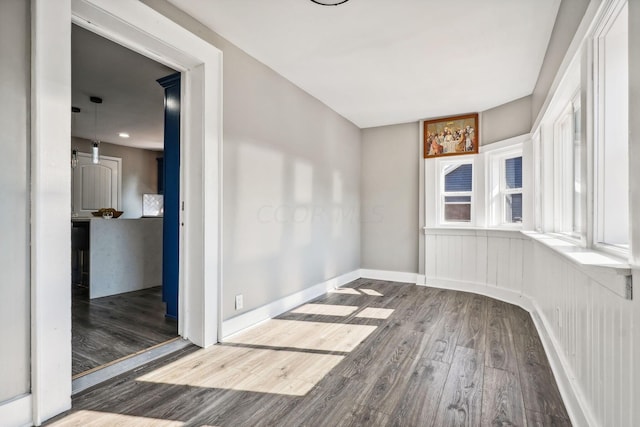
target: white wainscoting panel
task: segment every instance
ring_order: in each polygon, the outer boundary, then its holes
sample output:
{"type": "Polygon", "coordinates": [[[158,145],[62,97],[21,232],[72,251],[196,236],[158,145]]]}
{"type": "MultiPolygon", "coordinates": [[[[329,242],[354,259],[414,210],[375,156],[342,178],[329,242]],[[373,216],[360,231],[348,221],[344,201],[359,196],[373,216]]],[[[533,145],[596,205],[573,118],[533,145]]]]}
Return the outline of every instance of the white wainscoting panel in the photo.
{"type": "Polygon", "coordinates": [[[614,266],[598,266],[582,263],[544,241],[519,231],[456,229],[426,229],[425,271],[427,285],[476,292],[517,304],[530,311],[540,333],[566,405],[574,425],[613,426],[638,426],[640,421],[633,418],[640,394],[640,385],[633,382],[633,365],[634,335],[634,301],[626,299],[617,291],[618,285],[631,270],[622,264],[614,266]]]}
{"type": "Polygon", "coordinates": [[[582,400],[584,410],[597,426],[629,426],[638,425],[632,418],[634,403],[640,395],[631,375],[633,371],[633,301],[628,300],[609,289],[607,285],[597,281],[574,264],[539,242],[534,242],[532,255],[529,261],[532,273],[524,291],[535,302],[538,313],[548,333],[554,341],[566,372],[572,378],[578,400],[582,400]]]}

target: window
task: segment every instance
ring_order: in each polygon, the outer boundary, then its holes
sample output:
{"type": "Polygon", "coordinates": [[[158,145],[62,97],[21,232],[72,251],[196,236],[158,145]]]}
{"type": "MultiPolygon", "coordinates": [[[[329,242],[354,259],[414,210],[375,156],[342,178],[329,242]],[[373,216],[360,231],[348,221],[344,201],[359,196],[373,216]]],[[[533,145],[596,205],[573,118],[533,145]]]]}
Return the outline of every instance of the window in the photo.
{"type": "Polygon", "coordinates": [[[572,233],[577,236],[581,236],[582,230],[582,165],[581,121],[581,113],[580,92],[573,99],[573,130],[572,173],[572,182],[573,186],[572,193],[572,211],[573,215],[572,226],[572,233]]]}
{"type": "Polygon", "coordinates": [[[501,191],[503,206],[503,219],[505,223],[522,223],[522,156],[505,159],[502,163],[501,184],[501,191]]]}
{"type": "Polygon", "coordinates": [[[495,227],[521,225],[523,218],[523,203],[522,142],[509,141],[506,146],[488,149],[486,158],[487,182],[486,194],[487,198],[488,225],[495,227]]]}
{"type": "Polygon", "coordinates": [[[572,235],[580,226],[574,222],[580,214],[579,199],[576,204],[576,198],[581,196],[575,192],[576,184],[576,178],[579,187],[580,180],[579,175],[580,171],[579,166],[579,150],[576,154],[575,119],[574,103],[570,102],[556,121],[554,125],[553,141],[555,170],[554,175],[554,201],[555,231],[572,235]]]}
{"type": "Polygon", "coordinates": [[[473,166],[471,162],[442,162],[440,179],[441,183],[442,211],[442,222],[449,223],[472,223],[473,183],[473,166]]]}
{"type": "Polygon", "coordinates": [[[595,206],[594,243],[617,247],[621,249],[628,249],[629,237],[629,195],[628,124],[629,117],[628,108],[629,101],[628,62],[628,14],[626,2],[615,7],[604,20],[595,40],[595,114],[596,118],[595,151],[595,206]]]}
{"type": "MultiPolygon", "coordinates": [[[[605,251],[624,257],[629,255],[630,228],[629,143],[629,21],[628,0],[612,0],[605,2],[578,52],[569,63],[558,86],[551,95],[543,116],[534,131],[531,152],[533,156],[532,172],[533,188],[532,200],[533,226],[538,231],[560,233],[571,238],[573,244],[605,251]]],[[[490,188],[492,196],[498,190],[490,188]]],[[[529,164],[525,154],[525,165],[529,164]]]]}

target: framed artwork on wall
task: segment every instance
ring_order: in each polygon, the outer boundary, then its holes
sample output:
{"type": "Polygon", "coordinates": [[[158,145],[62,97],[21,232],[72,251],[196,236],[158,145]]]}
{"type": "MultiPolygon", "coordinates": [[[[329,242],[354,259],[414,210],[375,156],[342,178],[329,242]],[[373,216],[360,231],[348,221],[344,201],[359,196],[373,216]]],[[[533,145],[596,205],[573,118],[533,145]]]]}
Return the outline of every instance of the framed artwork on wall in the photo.
{"type": "Polygon", "coordinates": [[[424,158],[432,158],[437,157],[478,153],[479,127],[478,113],[472,114],[462,115],[429,120],[425,120],[423,124],[424,152],[424,158]]]}

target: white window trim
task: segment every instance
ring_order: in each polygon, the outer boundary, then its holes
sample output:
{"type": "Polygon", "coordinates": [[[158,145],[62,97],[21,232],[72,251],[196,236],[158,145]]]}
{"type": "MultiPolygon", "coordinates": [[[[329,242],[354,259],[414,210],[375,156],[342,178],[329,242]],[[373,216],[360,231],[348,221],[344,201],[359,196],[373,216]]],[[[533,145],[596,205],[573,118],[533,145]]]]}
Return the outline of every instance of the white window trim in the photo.
{"type": "Polygon", "coordinates": [[[554,212],[554,231],[559,234],[562,234],[572,239],[580,240],[580,235],[574,232],[574,208],[573,204],[574,188],[574,182],[573,165],[575,153],[574,152],[574,107],[573,109],[575,95],[564,109],[556,118],[553,123],[554,171],[554,212]]]}
{"type": "Polygon", "coordinates": [[[585,187],[586,178],[585,169],[585,165],[583,160],[584,154],[587,151],[583,136],[584,130],[584,121],[582,115],[582,102],[581,97],[582,89],[582,85],[577,90],[572,100],[572,108],[573,112],[572,121],[572,159],[573,157],[572,170],[573,174],[571,187],[571,191],[573,214],[571,221],[572,229],[572,235],[581,242],[582,246],[586,246],[585,223],[586,200],[585,187]],[[577,157],[580,165],[579,171],[580,181],[580,188],[576,190],[575,181],[575,163],[577,157]],[[577,134],[575,124],[576,112],[580,117],[580,130],[577,134]],[[579,209],[579,215],[580,219],[578,225],[576,222],[576,208],[579,209]],[[579,195],[578,202],[576,207],[576,191],[579,195]]]}
{"type": "Polygon", "coordinates": [[[533,136],[531,140],[533,149],[533,184],[530,188],[530,191],[533,191],[533,196],[532,201],[534,206],[533,207],[532,213],[534,217],[533,220],[534,230],[538,232],[543,232],[543,224],[542,191],[541,187],[542,183],[542,176],[543,172],[542,167],[542,146],[540,138],[540,131],[538,130],[533,136]]]}
{"type": "Polygon", "coordinates": [[[459,156],[442,158],[436,159],[435,178],[436,187],[435,198],[436,213],[438,220],[436,226],[450,228],[463,228],[474,227],[476,221],[477,181],[477,170],[473,155],[461,155],[459,156]],[[442,171],[446,166],[460,164],[472,164],[472,188],[471,192],[450,192],[445,195],[449,196],[471,196],[470,222],[465,222],[445,221],[444,216],[444,200],[445,194],[444,189],[444,179],[442,171]]]}

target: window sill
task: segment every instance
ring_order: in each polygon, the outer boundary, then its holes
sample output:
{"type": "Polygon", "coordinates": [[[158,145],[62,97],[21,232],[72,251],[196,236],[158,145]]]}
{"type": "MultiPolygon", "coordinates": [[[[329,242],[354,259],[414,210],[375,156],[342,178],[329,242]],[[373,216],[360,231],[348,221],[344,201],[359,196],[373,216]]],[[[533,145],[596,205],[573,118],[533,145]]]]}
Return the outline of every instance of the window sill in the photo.
{"type": "Polygon", "coordinates": [[[562,256],[562,257],[576,265],[585,273],[600,284],[621,297],[627,298],[627,278],[632,275],[631,267],[625,258],[620,257],[601,250],[585,248],[580,245],[578,241],[561,236],[535,232],[523,231],[522,234],[546,247],[562,256]]]}
{"type": "Polygon", "coordinates": [[[515,238],[526,239],[526,236],[522,235],[520,227],[481,227],[475,226],[457,227],[442,225],[429,227],[424,227],[423,231],[425,235],[445,235],[468,236],[486,237],[491,236],[496,237],[515,238]]]}

